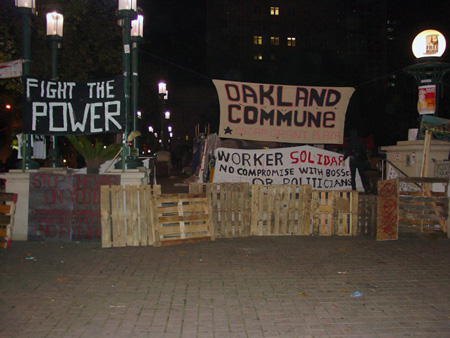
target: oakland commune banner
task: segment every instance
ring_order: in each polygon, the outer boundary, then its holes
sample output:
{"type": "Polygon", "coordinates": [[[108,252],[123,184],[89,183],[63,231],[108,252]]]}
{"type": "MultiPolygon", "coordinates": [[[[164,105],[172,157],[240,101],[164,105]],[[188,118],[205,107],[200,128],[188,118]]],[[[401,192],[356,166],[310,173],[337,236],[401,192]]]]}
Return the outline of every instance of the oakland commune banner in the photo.
{"type": "Polygon", "coordinates": [[[342,144],[343,136],[346,110],[354,89],[349,87],[311,87],[238,82],[219,80],[212,80],[218,93],[220,104],[220,121],[219,136],[225,138],[292,143],[331,144],[342,144]]]}
{"type": "Polygon", "coordinates": [[[110,79],[84,83],[43,80],[31,77],[26,77],[24,87],[24,113],[23,117],[24,133],[45,135],[88,134],[123,132],[125,121],[125,109],[124,76],[118,76],[110,79]]]}
{"type": "MultiPolygon", "coordinates": [[[[253,184],[271,185],[276,184],[311,185],[314,190],[351,190],[351,179],[348,160],[343,161],[344,155],[310,146],[296,147],[256,150],[217,148],[215,154],[216,160],[213,181],[215,183],[238,182],[246,182],[253,184]]],[[[358,174],[356,182],[358,191],[363,191],[361,180],[358,174]]]]}

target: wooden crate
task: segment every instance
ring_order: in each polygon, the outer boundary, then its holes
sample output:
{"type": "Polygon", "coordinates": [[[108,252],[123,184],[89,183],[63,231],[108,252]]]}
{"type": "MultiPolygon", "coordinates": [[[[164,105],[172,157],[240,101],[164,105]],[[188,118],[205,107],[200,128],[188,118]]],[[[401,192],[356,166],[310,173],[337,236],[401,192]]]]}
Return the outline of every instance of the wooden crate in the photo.
{"type": "Polygon", "coordinates": [[[15,213],[17,200],[18,195],[14,193],[0,193],[0,247],[5,248],[9,248],[11,244],[15,213]]]}
{"type": "Polygon", "coordinates": [[[311,186],[305,185],[301,186],[297,185],[253,185],[251,196],[251,235],[256,236],[289,235],[309,235],[309,222],[311,206],[311,186]]]}
{"type": "Polygon", "coordinates": [[[191,242],[196,241],[211,240],[208,204],[206,194],[201,193],[195,194],[166,194],[157,196],[156,201],[156,205],[157,223],[154,229],[154,246],[177,244],[183,242],[191,242]]]}
{"type": "Polygon", "coordinates": [[[143,186],[101,186],[101,212],[102,234],[102,247],[116,247],[153,245],[154,239],[154,227],[156,223],[156,214],[154,209],[156,196],[161,195],[161,187],[158,185],[151,187],[147,185],[143,186]]]}
{"type": "Polygon", "coordinates": [[[357,235],[358,231],[358,191],[312,191],[311,214],[311,223],[310,230],[313,235],[328,236],[333,235],[348,236],[357,235]]]}

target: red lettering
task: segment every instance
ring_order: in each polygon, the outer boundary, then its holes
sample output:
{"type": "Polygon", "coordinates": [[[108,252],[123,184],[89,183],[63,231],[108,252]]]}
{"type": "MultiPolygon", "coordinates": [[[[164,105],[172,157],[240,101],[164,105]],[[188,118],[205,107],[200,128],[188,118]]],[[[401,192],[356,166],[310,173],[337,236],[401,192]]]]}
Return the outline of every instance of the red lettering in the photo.
{"type": "Polygon", "coordinates": [[[298,154],[298,151],[293,151],[295,152],[291,152],[290,156],[293,161],[290,163],[295,164],[299,162],[297,158],[294,157],[294,154],[298,154]]]}

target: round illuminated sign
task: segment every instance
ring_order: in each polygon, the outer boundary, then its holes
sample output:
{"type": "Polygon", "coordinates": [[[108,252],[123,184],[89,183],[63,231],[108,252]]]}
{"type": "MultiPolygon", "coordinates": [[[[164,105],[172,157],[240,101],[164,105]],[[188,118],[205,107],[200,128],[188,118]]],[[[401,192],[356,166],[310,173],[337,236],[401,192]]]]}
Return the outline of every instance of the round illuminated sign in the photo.
{"type": "Polygon", "coordinates": [[[416,58],[433,57],[441,57],[445,51],[446,47],[446,41],[444,36],[440,32],[435,30],[430,29],[420,32],[415,38],[412,44],[412,51],[416,58]]]}

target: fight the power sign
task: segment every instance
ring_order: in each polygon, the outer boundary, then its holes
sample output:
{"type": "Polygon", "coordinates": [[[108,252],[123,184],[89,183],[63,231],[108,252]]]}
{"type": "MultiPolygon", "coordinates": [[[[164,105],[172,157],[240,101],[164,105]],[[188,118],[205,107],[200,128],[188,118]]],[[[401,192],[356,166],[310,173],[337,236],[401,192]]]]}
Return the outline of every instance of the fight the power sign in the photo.
{"type": "Polygon", "coordinates": [[[219,136],[225,138],[280,142],[285,143],[336,144],[342,144],[346,112],[349,101],[355,88],[341,87],[313,87],[237,82],[218,80],[212,80],[218,93],[220,104],[220,123],[219,136]]]}
{"type": "Polygon", "coordinates": [[[123,75],[111,79],[95,81],[86,83],[53,81],[39,79],[31,77],[26,77],[24,85],[24,100],[25,98],[23,125],[25,134],[52,135],[114,133],[123,131],[125,123],[125,100],[123,75]]]}

